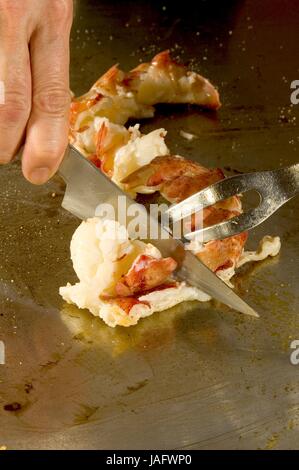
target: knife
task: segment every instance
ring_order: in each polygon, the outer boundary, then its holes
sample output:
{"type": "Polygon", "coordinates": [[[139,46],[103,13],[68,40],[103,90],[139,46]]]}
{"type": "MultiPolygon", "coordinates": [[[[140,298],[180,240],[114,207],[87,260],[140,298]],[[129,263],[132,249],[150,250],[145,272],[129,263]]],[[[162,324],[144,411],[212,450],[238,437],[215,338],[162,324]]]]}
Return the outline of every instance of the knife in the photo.
{"type": "MultiPolygon", "coordinates": [[[[69,145],[59,169],[58,173],[66,183],[66,188],[62,207],[82,220],[96,216],[99,205],[110,204],[117,214],[119,196],[125,201],[127,210],[130,206],[135,207],[137,203],[127,195],[112,181],[78,151],[74,147],[69,145]]],[[[151,233],[157,233],[155,226],[159,231],[160,236],[156,240],[147,236],[147,240],[159,249],[163,257],[171,257],[177,262],[178,266],[174,274],[177,279],[199,289],[232,308],[242,313],[257,317],[257,313],[193,254],[188,250],[186,250],[182,241],[171,237],[169,233],[146,210],[144,206],[139,205],[146,214],[147,225],[151,227],[151,233]]]]}

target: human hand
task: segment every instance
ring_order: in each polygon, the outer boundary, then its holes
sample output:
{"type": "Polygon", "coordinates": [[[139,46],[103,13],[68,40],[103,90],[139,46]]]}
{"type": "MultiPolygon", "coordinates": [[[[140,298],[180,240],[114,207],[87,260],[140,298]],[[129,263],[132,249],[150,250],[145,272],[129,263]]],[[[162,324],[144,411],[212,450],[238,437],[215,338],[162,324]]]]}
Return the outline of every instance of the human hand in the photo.
{"type": "Polygon", "coordinates": [[[69,83],[69,38],[73,15],[73,0],[0,0],[0,81],[3,85],[4,99],[0,107],[0,163],[9,163],[17,153],[21,145],[25,142],[22,161],[23,175],[32,183],[41,184],[47,181],[57,170],[67,145],[68,137],[68,125],[70,98],[69,83]]]}

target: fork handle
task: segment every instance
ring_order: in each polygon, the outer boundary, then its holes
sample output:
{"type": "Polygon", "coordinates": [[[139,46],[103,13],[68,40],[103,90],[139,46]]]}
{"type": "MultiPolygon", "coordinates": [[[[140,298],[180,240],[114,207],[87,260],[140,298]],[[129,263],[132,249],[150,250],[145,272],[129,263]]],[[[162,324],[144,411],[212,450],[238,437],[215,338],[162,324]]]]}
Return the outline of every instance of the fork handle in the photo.
{"type": "Polygon", "coordinates": [[[279,181],[283,188],[285,194],[288,199],[289,199],[295,196],[299,191],[299,163],[290,166],[282,169],[276,170],[277,174],[279,177],[279,181]]]}

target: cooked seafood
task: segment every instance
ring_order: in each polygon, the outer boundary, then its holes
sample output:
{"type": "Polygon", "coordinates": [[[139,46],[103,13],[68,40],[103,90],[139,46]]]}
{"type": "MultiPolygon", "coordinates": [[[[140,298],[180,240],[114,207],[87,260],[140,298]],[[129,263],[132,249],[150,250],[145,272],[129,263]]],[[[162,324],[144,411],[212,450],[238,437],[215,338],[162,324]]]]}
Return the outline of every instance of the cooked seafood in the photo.
{"type": "MultiPolygon", "coordinates": [[[[124,125],[129,118],[153,117],[155,103],[192,103],[216,110],[220,105],[218,92],[206,79],[171,60],[169,53],[165,51],[157,55],[150,63],[142,64],[127,74],[115,65],[96,82],[87,94],[73,101],[71,108],[70,127],[70,141],[88,158],[117,184],[134,197],[139,193],[148,194],[159,192],[169,203],[177,203],[224,177],[220,168],[208,169],[197,163],[176,155],[171,155],[165,141],[166,133],[165,129],[157,129],[145,135],[140,132],[138,124],[127,129],[124,125]]],[[[175,281],[172,274],[176,268],[176,262],[171,258],[162,258],[160,252],[153,246],[137,240],[130,240],[126,229],[116,222],[94,218],[82,223],[75,232],[71,244],[71,253],[74,269],[79,279],[78,283],[60,288],[60,293],[66,302],[75,304],[80,308],[88,308],[94,315],[99,316],[110,326],[128,326],[136,324],[140,318],[165,309],[187,300],[208,301],[210,297],[197,289],[175,281]]],[[[251,260],[258,260],[277,255],[280,248],[279,238],[265,237],[256,252],[245,252],[244,248],[247,238],[247,232],[224,240],[216,240],[202,245],[195,239],[187,246],[205,264],[228,284],[237,267],[251,260]]],[[[191,218],[190,229],[194,231],[198,216],[202,217],[203,225],[207,226],[229,219],[242,212],[241,197],[235,196],[205,209],[191,218]]]]}
{"type": "Polygon", "coordinates": [[[194,104],[213,109],[218,109],[220,106],[219,94],[213,85],[206,79],[194,72],[188,71],[186,67],[177,63],[171,59],[169,51],[165,51],[156,55],[150,63],[141,64],[126,75],[123,81],[127,89],[133,92],[138,102],[147,105],[154,105],[158,103],[183,103],[194,104]]]}
{"type": "Polygon", "coordinates": [[[155,287],[163,285],[176,268],[178,264],[171,258],[157,259],[151,256],[142,254],[137,257],[127,274],[123,275],[116,285],[115,289],[118,296],[122,297],[126,297],[138,294],[144,293],[155,288],[155,287]]]}
{"type": "Polygon", "coordinates": [[[170,202],[176,203],[179,202],[209,185],[224,178],[222,170],[218,169],[208,169],[195,162],[186,159],[180,156],[174,155],[167,155],[154,158],[149,164],[136,171],[121,181],[125,189],[130,191],[143,192],[141,188],[147,188],[146,192],[151,191],[153,192],[158,191],[170,202]]]}
{"type": "MultiPolygon", "coordinates": [[[[130,191],[143,192],[143,188],[147,187],[154,191],[159,191],[168,202],[177,203],[215,182],[225,178],[221,169],[206,169],[197,163],[178,156],[167,155],[163,157],[157,157],[149,164],[136,171],[123,180],[124,188],[130,191]]],[[[244,233],[224,240],[212,241],[206,244],[196,253],[203,263],[215,272],[235,267],[243,251],[248,235],[244,233]]],[[[225,201],[218,203],[213,206],[204,209],[202,214],[203,226],[208,226],[231,218],[241,213],[241,202],[239,197],[234,196],[225,201]]],[[[190,226],[191,231],[196,227],[190,226]]]]}
{"type": "Polygon", "coordinates": [[[71,107],[71,129],[77,131],[90,122],[96,116],[105,117],[117,124],[125,124],[129,118],[139,119],[153,116],[154,110],[153,106],[159,103],[178,103],[195,104],[210,109],[216,109],[220,108],[219,94],[213,85],[206,79],[197,73],[188,70],[185,66],[178,64],[172,60],[168,51],[164,51],[155,56],[150,63],[141,64],[127,74],[114,65],[101,77],[97,81],[86,94],[73,100],[71,107]]]}
{"type": "Polygon", "coordinates": [[[177,283],[172,279],[171,275],[176,266],[175,261],[170,258],[163,259],[158,249],[151,245],[137,240],[130,240],[125,228],[120,226],[118,222],[93,218],[81,223],[74,234],[71,243],[71,255],[74,269],[80,281],[74,285],[68,284],[60,289],[60,294],[66,302],[75,304],[80,308],[86,308],[95,315],[100,317],[110,326],[122,325],[129,326],[136,324],[140,318],[148,316],[155,312],[164,310],[186,300],[193,300],[208,301],[210,297],[199,290],[182,283],[177,283]]]}
{"type": "MultiPolygon", "coordinates": [[[[175,266],[175,261],[170,258],[162,259],[159,250],[153,246],[138,240],[130,240],[125,228],[120,226],[118,222],[94,218],[82,222],[75,232],[71,242],[71,255],[74,269],[80,281],[73,285],[69,284],[60,288],[60,294],[67,303],[74,304],[83,309],[87,309],[93,314],[103,319],[106,324],[113,327],[117,325],[126,326],[135,325],[140,319],[148,316],[155,312],[162,311],[185,301],[195,300],[200,301],[209,301],[210,297],[196,288],[188,286],[183,282],[176,282],[171,275],[175,266]]],[[[242,264],[253,258],[262,259],[268,256],[275,256],[280,248],[279,238],[266,237],[261,243],[257,253],[249,252],[243,252],[238,263],[242,264]]],[[[227,269],[219,272],[227,280],[234,274],[227,269]]]]}
{"type": "Polygon", "coordinates": [[[99,134],[101,126],[96,118],[107,118],[111,124],[124,125],[130,118],[139,119],[152,117],[155,111],[154,106],[159,103],[190,103],[210,109],[216,109],[220,107],[219,95],[217,91],[209,81],[198,74],[187,70],[187,68],[174,62],[170,56],[169,51],[164,51],[154,57],[151,62],[142,64],[128,73],[123,72],[117,65],[110,68],[91,88],[87,93],[78,98],[74,98],[71,105],[70,118],[70,141],[76,146],[87,156],[94,158],[97,146],[97,140],[102,140],[104,130],[99,134]]]}

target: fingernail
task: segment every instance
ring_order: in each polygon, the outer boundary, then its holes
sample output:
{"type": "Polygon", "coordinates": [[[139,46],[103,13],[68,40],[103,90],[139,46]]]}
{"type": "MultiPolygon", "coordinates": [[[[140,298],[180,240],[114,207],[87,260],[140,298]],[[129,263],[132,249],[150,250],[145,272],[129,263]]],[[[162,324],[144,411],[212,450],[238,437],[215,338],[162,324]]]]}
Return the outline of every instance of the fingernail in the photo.
{"type": "Polygon", "coordinates": [[[45,167],[39,167],[41,168],[36,168],[33,170],[31,172],[28,177],[29,180],[34,184],[40,185],[48,181],[50,177],[51,173],[49,168],[45,167]]]}

